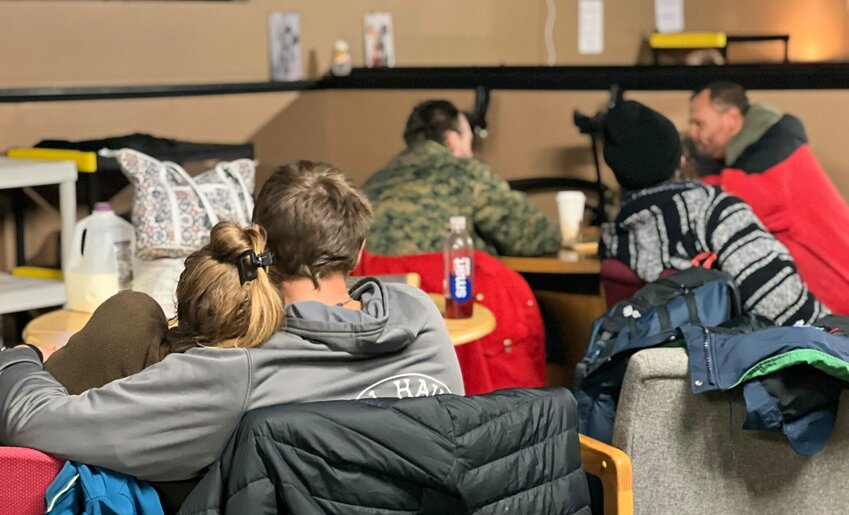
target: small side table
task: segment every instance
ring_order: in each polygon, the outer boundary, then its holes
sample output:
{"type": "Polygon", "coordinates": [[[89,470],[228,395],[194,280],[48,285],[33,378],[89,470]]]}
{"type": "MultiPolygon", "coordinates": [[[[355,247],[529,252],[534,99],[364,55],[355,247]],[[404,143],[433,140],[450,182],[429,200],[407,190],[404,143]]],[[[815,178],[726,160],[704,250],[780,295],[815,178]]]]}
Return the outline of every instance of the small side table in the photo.
{"type": "MultiPolygon", "coordinates": [[[[493,313],[486,307],[481,304],[476,302],[473,308],[473,312],[472,317],[465,319],[446,319],[445,321],[452,343],[456,346],[465,344],[481,338],[491,333],[496,328],[496,319],[493,313]]],[[[433,293],[428,294],[437,306],[442,314],[444,313],[445,305],[445,298],[441,295],[433,293]]]]}
{"type": "MultiPolygon", "coordinates": [[[[82,329],[91,317],[90,313],[79,312],[63,309],[59,309],[42,315],[32,320],[23,330],[22,338],[24,342],[34,345],[43,351],[45,358],[65,345],[73,335],[82,329]]],[[[455,346],[466,344],[489,334],[496,328],[496,319],[491,310],[477,302],[473,310],[473,316],[467,319],[445,320],[452,342],[455,346]]],[[[428,294],[442,312],[444,312],[445,300],[443,296],[436,294],[428,294]]]]}
{"type": "Polygon", "coordinates": [[[22,340],[39,348],[44,355],[45,359],[51,354],[64,346],[73,335],[82,329],[91,317],[90,313],[72,311],[63,309],[59,309],[39,316],[26,325],[23,331],[22,340]]]}
{"type": "MultiPolygon", "coordinates": [[[[59,184],[60,199],[62,264],[66,263],[70,255],[76,218],[76,207],[75,184],[78,176],[75,163],[71,161],[42,161],[22,159],[12,159],[0,157],[0,189],[11,189],[54,184],[59,184]]],[[[31,309],[62,305],[65,301],[65,290],[62,281],[25,278],[2,274],[0,278],[0,314],[14,313],[31,309]]],[[[23,241],[22,212],[17,212],[17,265],[23,265],[23,241]]]]}
{"type": "Polygon", "coordinates": [[[653,33],[649,38],[649,46],[652,50],[653,64],[658,66],[660,53],[668,51],[679,51],[716,48],[727,62],[727,50],[729,45],[736,43],[755,43],[777,41],[783,42],[783,51],[784,63],[789,62],[789,42],[790,36],[786,34],[727,34],[720,32],[682,32],[678,33],[653,33]]]}

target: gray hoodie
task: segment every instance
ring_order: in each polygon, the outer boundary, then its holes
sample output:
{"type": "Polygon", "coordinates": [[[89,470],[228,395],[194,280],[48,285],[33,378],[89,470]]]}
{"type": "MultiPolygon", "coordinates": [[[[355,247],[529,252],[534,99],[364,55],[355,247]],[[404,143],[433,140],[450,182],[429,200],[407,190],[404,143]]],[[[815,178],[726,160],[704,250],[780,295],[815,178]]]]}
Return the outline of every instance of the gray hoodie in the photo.
{"type": "Polygon", "coordinates": [[[137,374],[73,397],[45,370],[32,348],[20,347],[0,353],[0,444],[30,447],[80,462],[101,466],[149,480],[179,480],[194,477],[215,461],[245,411],[282,403],[378,397],[402,397],[464,392],[459,365],[441,315],[426,294],[414,287],[366,279],[353,287],[350,296],[364,303],[361,312],[309,301],[286,306],[286,328],[256,350],[199,348],[173,355],[137,374]]]}

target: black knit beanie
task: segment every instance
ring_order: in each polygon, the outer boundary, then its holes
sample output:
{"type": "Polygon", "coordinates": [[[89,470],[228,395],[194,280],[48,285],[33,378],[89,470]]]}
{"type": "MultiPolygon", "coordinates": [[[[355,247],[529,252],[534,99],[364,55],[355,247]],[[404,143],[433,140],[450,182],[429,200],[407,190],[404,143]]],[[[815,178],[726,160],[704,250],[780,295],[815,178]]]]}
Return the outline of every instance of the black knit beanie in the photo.
{"type": "Polygon", "coordinates": [[[613,171],[619,184],[626,190],[637,190],[649,187],[671,178],[679,165],[682,152],[682,147],[679,134],[672,122],[662,115],[638,102],[629,100],[621,102],[608,112],[604,122],[604,159],[613,171]]]}

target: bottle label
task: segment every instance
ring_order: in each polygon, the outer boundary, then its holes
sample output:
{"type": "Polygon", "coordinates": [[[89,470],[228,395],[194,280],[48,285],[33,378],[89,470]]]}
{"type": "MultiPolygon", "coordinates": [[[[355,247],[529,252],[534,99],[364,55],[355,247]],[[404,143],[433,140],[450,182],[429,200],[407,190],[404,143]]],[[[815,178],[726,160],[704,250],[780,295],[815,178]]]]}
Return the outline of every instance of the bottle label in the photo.
{"type": "Polygon", "coordinates": [[[132,249],[129,241],[115,241],[113,244],[116,261],[119,287],[119,290],[126,290],[132,288],[133,275],[132,268],[132,249]]]}
{"type": "Polygon", "coordinates": [[[456,257],[452,260],[449,278],[449,289],[451,298],[454,302],[463,303],[469,301],[472,295],[471,260],[469,257],[456,257]]]}

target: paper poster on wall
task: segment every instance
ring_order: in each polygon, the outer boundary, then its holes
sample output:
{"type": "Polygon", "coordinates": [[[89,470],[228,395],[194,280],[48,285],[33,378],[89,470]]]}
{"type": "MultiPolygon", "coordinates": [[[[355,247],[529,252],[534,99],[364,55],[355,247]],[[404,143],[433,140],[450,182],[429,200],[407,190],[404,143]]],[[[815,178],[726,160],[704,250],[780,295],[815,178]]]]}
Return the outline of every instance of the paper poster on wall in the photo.
{"type": "Polygon", "coordinates": [[[604,46],[603,15],[603,4],[602,0],[579,0],[578,5],[578,52],[581,54],[602,54],[604,46]]]}
{"type": "Polygon", "coordinates": [[[655,0],[655,8],[656,28],[657,32],[664,33],[680,32],[684,31],[684,9],[683,0],[655,0]]]}
{"type": "Polygon", "coordinates": [[[300,25],[299,14],[295,12],[275,11],[270,13],[268,18],[269,26],[269,49],[271,72],[271,80],[276,81],[295,81],[302,80],[303,76],[300,42],[300,25]]]}
{"type": "Polygon", "coordinates": [[[365,64],[366,68],[394,67],[395,63],[393,26],[391,13],[387,12],[372,12],[364,14],[364,26],[363,31],[365,64]]]}

